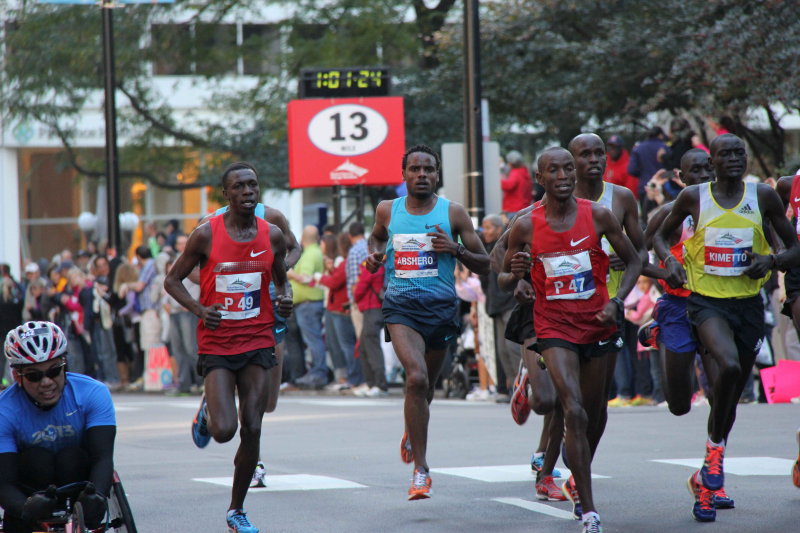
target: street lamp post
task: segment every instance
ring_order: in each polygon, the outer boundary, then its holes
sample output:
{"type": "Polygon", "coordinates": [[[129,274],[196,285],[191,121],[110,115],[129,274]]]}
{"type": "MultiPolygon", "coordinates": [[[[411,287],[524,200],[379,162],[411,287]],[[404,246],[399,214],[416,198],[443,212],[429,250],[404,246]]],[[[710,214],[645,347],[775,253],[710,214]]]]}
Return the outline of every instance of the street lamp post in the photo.
{"type": "Polygon", "coordinates": [[[468,210],[474,221],[480,226],[485,210],[483,164],[483,147],[481,106],[479,4],[479,0],[464,0],[464,48],[465,62],[464,85],[464,106],[466,161],[465,167],[466,171],[468,210]]]}
{"type": "Polygon", "coordinates": [[[107,184],[108,247],[116,249],[121,245],[118,215],[120,210],[119,173],[119,167],[117,145],[115,92],[115,72],[113,26],[113,6],[111,0],[103,0],[102,6],[103,38],[103,54],[105,102],[104,111],[106,128],[105,129],[105,164],[107,184]]]}

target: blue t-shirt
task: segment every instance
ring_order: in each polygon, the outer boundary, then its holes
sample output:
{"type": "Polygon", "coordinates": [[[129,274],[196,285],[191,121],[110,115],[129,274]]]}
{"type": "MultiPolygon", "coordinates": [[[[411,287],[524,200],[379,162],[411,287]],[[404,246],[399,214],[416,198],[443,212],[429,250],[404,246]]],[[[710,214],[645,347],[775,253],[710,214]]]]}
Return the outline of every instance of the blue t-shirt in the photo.
{"type": "Polygon", "coordinates": [[[388,282],[383,305],[384,314],[395,311],[413,316],[419,321],[434,324],[450,324],[458,322],[454,273],[455,257],[448,253],[439,254],[433,250],[431,237],[426,234],[436,231],[437,225],[452,239],[449,215],[449,200],[439,196],[431,212],[424,215],[411,215],[406,208],[406,196],[393,200],[391,216],[388,228],[388,241],[386,251],[386,274],[388,282]]]}
{"type": "Polygon", "coordinates": [[[116,426],[115,411],[109,390],[104,384],[85,375],[68,372],[62,396],[57,404],[47,411],[36,407],[23,390],[15,383],[0,394],[0,453],[16,453],[33,446],[43,447],[55,453],[67,447],[77,447],[81,445],[84,433],[87,429],[97,426],[116,426]]]}

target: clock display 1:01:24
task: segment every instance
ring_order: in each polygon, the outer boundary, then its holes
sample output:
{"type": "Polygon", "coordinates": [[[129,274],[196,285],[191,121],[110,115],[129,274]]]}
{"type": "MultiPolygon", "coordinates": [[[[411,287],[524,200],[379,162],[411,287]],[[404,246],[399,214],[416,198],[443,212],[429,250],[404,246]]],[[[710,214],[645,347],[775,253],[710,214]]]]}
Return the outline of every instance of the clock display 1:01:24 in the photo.
{"type": "Polygon", "coordinates": [[[344,71],[338,70],[330,70],[316,73],[316,88],[322,88],[337,89],[341,87],[350,88],[361,88],[366,89],[372,87],[381,87],[384,82],[384,71],[361,70],[355,71],[348,70],[344,71]]]}

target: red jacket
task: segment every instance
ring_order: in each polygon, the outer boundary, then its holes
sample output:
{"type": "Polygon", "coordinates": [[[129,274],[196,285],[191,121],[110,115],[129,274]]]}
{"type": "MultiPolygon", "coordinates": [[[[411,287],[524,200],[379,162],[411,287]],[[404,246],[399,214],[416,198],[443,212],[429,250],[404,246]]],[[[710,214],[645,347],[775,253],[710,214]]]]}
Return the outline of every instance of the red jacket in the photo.
{"type": "Polygon", "coordinates": [[[507,178],[501,181],[501,186],[503,193],[502,206],[502,210],[506,212],[513,213],[530,206],[532,202],[532,183],[530,175],[526,167],[512,167],[509,172],[507,178]]]}
{"type": "Polygon", "coordinates": [[[629,151],[624,148],[618,160],[614,161],[611,157],[607,157],[605,173],[603,177],[604,181],[617,185],[623,186],[629,189],[637,197],[637,192],[639,179],[629,174],[628,169],[630,157],[629,151]]]}
{"type": "Polygon", "coordinates": [[[379,295],[383,288],[385,270],[382,265],[374,274],[367,271],[363,262],[360,266],[359,277],[353,289],[353,294],[359,310],[363,312],[370,309],[379,309],[382,305],[379,295]]]}
{"type": "Polygon", "coordinates": [[[347,291],[345,266],[346,268],[346,261],[341,261],[339,265],[329,274],[324,275],[319,279],[319,283],[329,289],[328,300],[326,306],[326,310],[342,313],[347,313],[350,311],[342,305],[349,301],[347,291]]]}

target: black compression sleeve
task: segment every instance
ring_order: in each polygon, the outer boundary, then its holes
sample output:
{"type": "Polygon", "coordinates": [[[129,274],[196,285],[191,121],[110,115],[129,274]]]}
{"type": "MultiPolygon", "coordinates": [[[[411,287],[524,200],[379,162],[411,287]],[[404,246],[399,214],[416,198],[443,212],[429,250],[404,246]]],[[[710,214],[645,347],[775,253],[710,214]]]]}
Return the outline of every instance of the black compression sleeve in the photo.
{"type": "Polygon", "coordinates": [[[23,506],[26,500],[26,495],[17,487],[18,453],[0,453],[0,506],[10,515],[17,517],[21,516],[23,506]]]}
{"type": "Polygon", "coordinates": [[[90,468],[90,475],[89,479],[95,486],[98,492],[108,497],[112,481],[114,467],[113,462],[114,444],[116,432],[116,426],[96,426],[87,430],[84,438],[85,448],[89,454],[90,468]]]}

